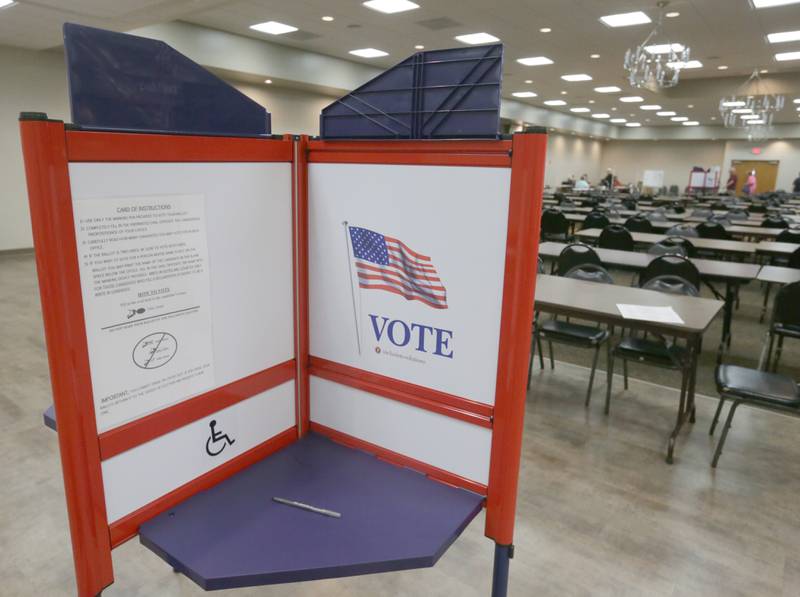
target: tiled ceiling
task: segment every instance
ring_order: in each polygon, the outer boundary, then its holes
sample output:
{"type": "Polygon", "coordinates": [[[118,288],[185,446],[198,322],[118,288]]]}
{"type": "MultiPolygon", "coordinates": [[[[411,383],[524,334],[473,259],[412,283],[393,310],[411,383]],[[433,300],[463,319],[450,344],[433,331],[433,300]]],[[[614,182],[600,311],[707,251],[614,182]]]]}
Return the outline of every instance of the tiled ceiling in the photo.
{"type": "MultiPolygon", "coordinates": [[[[665,20],[664,32],[670,41],[687,44],[692,50],[692,58],[703,62],[704,68],[684,71],[679,86],[662,94],[632,89],[625,80],[621,62],[626,49],[642,42],[654,25],[649,24],[611,30],[598,20],[601,15],[643,10],[655,19],[658,12],[654,1],[606,0],[417,0],[420,9],[388,15],[368,9],[358,0],[140,0],[111,2],[106,0],[37,0],[35,5],[20,0],[20,5],[0,13],[0,43],[30,47],[49,47],[59,43],[57,19],[78,21],[123,30],[155,22],[178,19],[216,29],[379,66],[387,67],[414,52],[418,43],[430,49],[458,46],[455,35],[485,31],[499,37],[506,46],[504,96],[510,98],[513,91],[536,91],[538,98],[518,100],[542,107],[545,100],[566,100],[567,106],[549,108],[568,112],[570,107],[589,107],[591,111],[652,125],[681,126],[617,99],[624,94],[643,95],[646,104],[656,104],[709,126],[719,122],[717,111],[719,96],[734,92],[754,69],[767,69],[766,79],[789,94],[789,101],[800,96],[800,61],[777,63],[772,56],[777,52],[800,50],[800,41],[776,45],[766,43],[766,33],[800,29],[800,4],[754,11],[748,0],[672,0],[667,10],[680,12],[680,17],[665,20]],[[251,24],[271,20],[298,26],[299,32],[275,36],[249,30],[251,24]],[[385,57],[366,61],[347,54],[351,49],[375,47],[390,53],[385,57]],[[540,55],[553,59],[554,65],[529,67],[518,64],[516,58],[540,55]],[[566,83],[560,75],[586,72],[594,78],[591,82],[566,83]],[[593,92],[596,86],[621,86],[623,94],[605,95],[593,92]],[[547,34],[538,31],[546,26],[553,30],[547,34]],[[331,22],[322,21],[321,16],[335,17],[331,22]]],[[[799,122],[798,113],[791,101],[776,122],[799,122]]]]}

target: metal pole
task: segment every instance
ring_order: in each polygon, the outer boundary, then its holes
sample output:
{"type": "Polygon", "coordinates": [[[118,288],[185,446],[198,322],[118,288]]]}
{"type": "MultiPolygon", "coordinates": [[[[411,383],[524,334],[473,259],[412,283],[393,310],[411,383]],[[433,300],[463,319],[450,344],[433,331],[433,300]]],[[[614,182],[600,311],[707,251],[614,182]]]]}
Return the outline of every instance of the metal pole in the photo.
{"type": "Polygon", "coordinates": [[[513,545],[505,545],[495,544],[494,568],[492,586],[492,597],[507,597],[508,591],[509,570],[510,560],[513,556],[513,545]]]}
{"type": "Polygon", "coordinates": [[[353,288],[352,265],[352,258],[350,250],[350,243],[348,222],[344,220],[343,224],[347,249],[348,266],[350,277],[351,295],[353,307],[353,312],[356,329],[356,336],[357,340],[358,354],[361,355],[360,338],[360,332],[356,307],[355,296],[355,292],[353,288]]]}

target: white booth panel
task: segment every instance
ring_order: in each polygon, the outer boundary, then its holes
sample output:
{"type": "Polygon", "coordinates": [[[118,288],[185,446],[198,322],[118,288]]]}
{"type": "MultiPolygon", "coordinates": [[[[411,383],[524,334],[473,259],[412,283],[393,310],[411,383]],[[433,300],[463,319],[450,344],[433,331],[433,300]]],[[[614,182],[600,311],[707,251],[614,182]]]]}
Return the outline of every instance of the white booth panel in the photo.
{"type": "Polygon", "coordinates": [[[290,381],[189,424],[102,462],[102,470],[108,521],[112,523],[288,429],[295,426],[294,382],[290,381]],[[211,421],[215,421],[214,429],[217,435],[217,441],[211,441],[211,421]],[[232,445],[224,438],[223,434],[233,441],[232,445]]]}
{"type": "Polygon", "coordinates": [[[310,164],[309,171],[310,346],[312,355],[488,404],[494,404],[503,287],[510,180],[510,168],[342,164],[310,164]],[[426,288],[438,287],[436,301],[411,300],[387,289],[364,288],[362,274],[378,275],[366,283],[398,288],[397,280],[408,295],[409,278],[422,271],[435,271],[430,281],[415,279],[426,288]],[[392,255],[396,261],[406,259],[407,267],[394,267],[389,275],[378,272],[382,248],[375,245],[388,244],[382,255],[392,255]],[[422,270],[414,254],[424,256],[422,270]],[[409,249],[403,257],[398,241],[409,249]],[[353,241],[352,228],[362,229],[353,241]]]}
{"type": "Polygon", "coordinates": [[[488,485],[492,433],[489,429],[319,378],[311,375],[310,390],[311,420],[322,425],[482,484],[488,485]]]}

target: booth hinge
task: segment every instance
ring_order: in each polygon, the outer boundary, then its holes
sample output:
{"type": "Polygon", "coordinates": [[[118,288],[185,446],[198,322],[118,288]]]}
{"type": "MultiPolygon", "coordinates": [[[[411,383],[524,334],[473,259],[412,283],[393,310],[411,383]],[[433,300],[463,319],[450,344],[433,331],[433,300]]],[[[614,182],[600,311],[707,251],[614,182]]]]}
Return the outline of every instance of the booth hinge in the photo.
{"type": "Polygon", "coordinates": [[[513,559],[514,558],[515,548],[514,544],[510,544],[512,545],[509,545],[509,559],[513,559]]]}
{"type": "Polygon", "coordinates": [[[513,156],[513,150],[508,150],[508,154],[509,158],[512,158],[513,156]]]}

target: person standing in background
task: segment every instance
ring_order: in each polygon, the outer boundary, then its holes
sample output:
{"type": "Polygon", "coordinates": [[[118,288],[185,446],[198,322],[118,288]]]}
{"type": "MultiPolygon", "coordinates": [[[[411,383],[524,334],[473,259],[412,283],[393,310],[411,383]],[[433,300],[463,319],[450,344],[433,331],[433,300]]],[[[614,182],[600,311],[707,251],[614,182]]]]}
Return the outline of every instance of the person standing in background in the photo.
{"type": "Polygon", "coordinates": [[[800,194],[800,173],[797,178],[793,181],[793,193],[796,194],[800,194]]]}
{"type": "Polygon", "coordinates": [[[732,167],[729,172],[729,177],[726,184],[726,189],[729,194],[735,194],[738,183],[738,176],[736,170],[732,167]]]}
{"type": "Polygon", "coordinates": [[[613,172],[611,168],[609,168],[605,177],[602,179],[601,184],[605,186],[606,188],[611,189],[613,185],[614,177],[613,172]]]}
{"type": "Polygon", "coordinates": [[[757,190],[757,183],[756,174],[755,170],[751,170],[749,174],[746,182],[743,189],[744,193],[750,196],[755,195],[757,190]]]}

